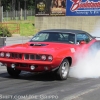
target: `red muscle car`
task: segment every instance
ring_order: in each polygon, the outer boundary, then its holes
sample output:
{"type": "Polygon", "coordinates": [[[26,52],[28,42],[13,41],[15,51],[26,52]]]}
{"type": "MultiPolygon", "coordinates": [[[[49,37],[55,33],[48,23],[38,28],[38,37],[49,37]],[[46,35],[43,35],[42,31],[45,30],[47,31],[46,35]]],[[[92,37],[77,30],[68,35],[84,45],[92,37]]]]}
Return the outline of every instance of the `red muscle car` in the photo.
{"type": "Polygon", "coordinates": [[[77,55],[77,53],[82,52],[88,51],[94,47],[92,46],[96,46],[100,45],[100,42],[88,33],[84,31],[78,30],[59,29],[51,29],[49,30],[44,30],[39,32],[28,42],[23,44],[19,44],[8,46],[2,47],[0,50],[0,63],[5,64],[7,68],[8,73],[12,76],[17,76],[22,72],[20,71],[38,72],[52,72],[56,73],[57,77],[62,80],[64,80],[68,78],[68,75],[70,67],[74,65],[77,60],[76,61],[75,55],[77,55]],[[82,49],[84,46],[84,50],[82,49]]]}

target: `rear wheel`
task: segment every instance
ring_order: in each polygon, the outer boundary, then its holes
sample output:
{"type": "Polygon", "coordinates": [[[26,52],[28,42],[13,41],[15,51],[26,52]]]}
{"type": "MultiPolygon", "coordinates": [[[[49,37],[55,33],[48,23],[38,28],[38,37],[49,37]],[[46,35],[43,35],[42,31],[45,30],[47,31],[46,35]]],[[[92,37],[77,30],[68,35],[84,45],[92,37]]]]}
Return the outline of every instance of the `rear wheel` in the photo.
{"type": "Polygon", "coordinates": [[[66,80],[68,77],[70,65],[68,60],[66,59],[64,60],[63,60],[58,70],[57,71],[57,75],[60,80],[66,80]]]}
{"type": "Polygon", "coordinates": [[[7,67],[7,71],[10,76],[17,77],[21,72],[21,70],[19,70],[12,68],[7,67]]]}

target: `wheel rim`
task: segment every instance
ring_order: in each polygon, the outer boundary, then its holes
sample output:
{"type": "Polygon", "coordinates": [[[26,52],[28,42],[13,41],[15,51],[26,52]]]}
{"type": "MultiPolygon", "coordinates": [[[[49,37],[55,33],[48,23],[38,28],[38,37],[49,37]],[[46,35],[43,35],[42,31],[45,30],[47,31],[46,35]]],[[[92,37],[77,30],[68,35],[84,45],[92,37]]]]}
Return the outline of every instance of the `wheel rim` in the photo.
{"type": "Polygon", "coordinates": [[[62,76],[63,78],[67,76],[69,69],[68,63],[67,62],[63,62],[62,67],[62,76]]]}

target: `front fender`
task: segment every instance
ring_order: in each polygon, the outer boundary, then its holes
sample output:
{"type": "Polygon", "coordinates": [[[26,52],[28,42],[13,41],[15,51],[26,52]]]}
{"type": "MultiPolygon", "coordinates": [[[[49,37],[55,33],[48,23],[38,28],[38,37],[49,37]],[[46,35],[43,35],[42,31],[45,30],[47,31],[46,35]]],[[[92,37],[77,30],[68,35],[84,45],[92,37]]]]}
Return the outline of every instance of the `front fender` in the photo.
{"type": "Polygon", "coordinates": [[[59,61],[59,66],[65,58],[70,57],[72,60],[72,64],[74,62],[74,58],[75,52],[71,52],[71,50],[66,50],[68,51],[63,51],[58,53],[55,57],[55,59],[58,59],[59,61]]]}

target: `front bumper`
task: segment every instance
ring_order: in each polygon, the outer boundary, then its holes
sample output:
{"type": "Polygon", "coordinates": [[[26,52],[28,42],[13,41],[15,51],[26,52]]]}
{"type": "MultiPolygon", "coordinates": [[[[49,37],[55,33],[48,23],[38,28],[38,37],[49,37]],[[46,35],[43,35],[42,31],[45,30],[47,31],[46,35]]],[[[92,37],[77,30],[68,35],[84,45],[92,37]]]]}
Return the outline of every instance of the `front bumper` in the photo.
{"type": "Polygon", "coordinates": [[[13,59],[10,59],[0,58],[0,62],[7,66],[7,67],[11,67],[12,63],[13,64],[15,65],[15,69],[23,70],[24,71],[37,72],[49,71],[53,71],[54,70],[58,67],[58,63],[53,61],[40,61],[34,60],[36,61],[24,60],[19,60],[15,59],[17,60],[13,59]],[[33,69],[30,67],[32,66],[36,67],[33,69]]]}

